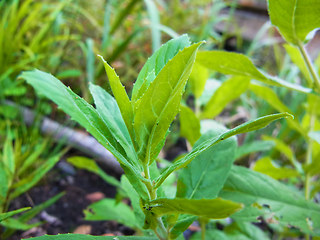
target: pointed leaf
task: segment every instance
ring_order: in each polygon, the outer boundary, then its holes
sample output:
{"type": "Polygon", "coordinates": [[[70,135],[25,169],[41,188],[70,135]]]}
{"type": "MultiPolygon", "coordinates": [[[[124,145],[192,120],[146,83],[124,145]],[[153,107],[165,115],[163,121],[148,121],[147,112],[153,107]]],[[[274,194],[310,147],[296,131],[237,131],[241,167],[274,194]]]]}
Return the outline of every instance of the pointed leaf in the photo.
{"type": "Polygon", "coordinates": [[[201,118],[208,118],[208,119],[216,117],[217,115],[221,113],[227,104],[236,99],[243,93],[247,90],[248,86],[249,86],[250,80],[249,78],[241,77],[232,77],[226,81],[222,83],[222,84],[214,93],[205,107],[204,110],[201,115],[201,118]]]}
{"type": "Polygon", "coordinates": [[[220,198],[212,199],[201,199],[197,200],[193,199],[180,199],[157,199],[150,202],[150,211],[159,216],[170,214],[190,214],[204,217],[212,219],[221,219],[225,218],[238,211],[242,208],[242,205],[234,202],[225,200],[220,198]]]}
{"type": "MultiPolygon", "coordinates": [[[[97,111],[100,116],[104,121],[109,128],[113,136],[121,145],[125,151],[127,156],[131,160],[130,162],[134,165],[138,165],[138,159],[129,133],[125,123],[121,114],[117,103],[115,99],[109,94],[105,90],[98,86],[90,83],[89,88],[91,93],[94,99],[97,111]]],[[[130,102],[126,102],[125,105],[130,107],[131,106],[130,102]]],[[[127,113],[123,113],[123,116],[129,116],[127,111],[127,113]]],[[[131,124],[132,127],[132,121],[131,124]]]]}
{"type": "Polygon", "coordinates": [[[201,44],[201,42],[189,47],[180,52],[166,64],[146,91],[139,101],[135,110],[134,123],[134,127],[136,135],[136,140],[139,146],[139,155],[144,163],[151,163],[158,155],[163,145],[166,134],[171,123],[178,112],[182,95],[185,88],[186,82],[190,74],[195,58],[197,50],[201,44]]]}
{"type": "MultiPolygon", "coordinates": [[[[201,199],[204,198],[209,199],[216,198],[221,189],[222,188],[230,170],[235,156],[235,151],[237,147],[237,141],[235,137],[233,137],[219,143],[215,146],[200,154],[188,165],[180,171],[177,186],[177,198],[201,199]]],[[[195,148],[204,142],[219,135],[227,130],[225,127],[216,123],[216,128],[201,136],[201,137],[196,143],[194,147],[195,148]]]]}
{"type": "Polygon", "coordinates": [[[132,105],[126,92],[124,87],[121,82],[119,77],[116,73],[114,69],[104,60],[102,56],[100,56],[104,64],[105,70],[107,74],[111,88],[118,105],[123,119],[128,129],[130,136],[133,137],[133,126],[132,128],[133,120],[133,110],[132,105]]]}
{"type": "Polygon", "coordinates": [[[284,87],[304,93],[314,93],[312,89],[306,88],[297,84],[290,83],[278,78],[271,76],[259,69],[255,67],[251,60],[243,54],[231,52],[219,51],[202,51],[197,54],[196,62],[197,62],[212,70],[225,74],[246,77],[260,81],[266,84],[275,86],[284,87]]]}
{"type": "Polygon", "coordinates": [[[306,36],[313,30],[320,27],[320,21],[319,17],[320,11],[320,5],[318,0],[288,0],[284,1],[272,0],[268,0],[268,6],[270,18],[272,23],[278,28],[280,32],[287,41],[293,44],[297,45],[299,41],[301,42],[305,40],[306,36]]]}
{"type": "Polygon", "coordinates": [[[148,88],[151,83],[156,77],[162,69],[178,52],[186,47],[190,46],[189,39],[187,35],[183,35],[179,37],[169,41],[163,45],[150,57],[141,70],[135,83],[132,92],[132,102],[136,102],[145,92],[148,88]]]}
{"type": "Polygon", "coordinates": [[[278,114],[274,114],[261,117],[257,119],[240,125],[216,137],[214,137],[204,142],[192,150],[192,151],[182,158],[178,160],[166,169],[156,181],[155,183],[155,187],[160,186],[163,181],[173,172],[186,166],[196,157],[201,153],[207,150],[211,147],[224,140],[235,135],[243,133],[257,130],[265,127],[272,122],[279,119],[283,118],[294,117],[287,113],[280,113],[278,114]]]}
{"type": "Polygon", "coordinates": [[[304,200],[306,199],[296,191],[293,191],[279,182],[267,176],[240,166],[233,166],[225,185],[219,196],[231,200],[245,204],[245,208],[232,216],[236,219],[250,221],[255,221],[258,216],[263,216],[272,217],[277,222],[281,224],[290,225],[298,228],[307,233],[320,235],[320,206],[312,202],[304,200]]]}
{"type": "Polygon", "coordinates": [[[201,136],[200,131],[200,122],[199,120],[192,110],[186,106],[182,105],[180,107],[180,135],[188,140],[191,145],[195,145],[194,144],[199,138],[201,136]]]}
{"type": "Polygon", "coordinates": [[[32,208],[29,207],[25,207],[27,208],[23,208],[16,210],[4,213],[0,213],[0,222],[17,214],[28,210],[32,208]]]}

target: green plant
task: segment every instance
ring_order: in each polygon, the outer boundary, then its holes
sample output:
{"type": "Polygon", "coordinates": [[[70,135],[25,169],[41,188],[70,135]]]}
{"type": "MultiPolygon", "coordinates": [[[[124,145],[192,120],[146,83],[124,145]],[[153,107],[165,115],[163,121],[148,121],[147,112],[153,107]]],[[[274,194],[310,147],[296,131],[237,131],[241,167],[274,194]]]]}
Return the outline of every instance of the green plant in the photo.
{"type": "MultiPolygon", "coordinates": [[[[116,206],[120,213],[127,212],[129,225],[138,229],[151,229],[154,233],[146,232],[152,236],[146,239],[174,239],[181,238],[181,234],[196,218],[204,225],[210,219],[222,219],[230,216],[236,219],[246,218],[251,220],[269,213],[265,206],[271,206],[273,212],[282,216],[279,221],[283,225],[291,224],[308,233],[316,233],[319,229],[319,206],[303,199],[295,192],[269,177],[238,166],[232,166],[237,145],[234,135],[257,130],[266,126],[273,121],[285,117],[292,117],[287,113],[274,114],[256,119],[229,130],[214,123],[209,131],[200,138],[189,153],[172,163],[160,172],[156,164],[157,157],[164,144],[169,127],[179,110],[181,98],[195,59],[200,43],[190,45],[187,35],[183,35],[166,43],[150,57],[139,74],[130,100],[115,72],[105,61],[104,64],[114,98],[98,86],[90,83],[90,90],[94,99],[96,108],[94,108],[51,75],[37,70],[23,73],[21,76],[39,92],[52,100],[64,111],[84,127],[118,159],[125,173],[121,180],[121,187],[130,199],[135,212],[121,204],[116,206]],[[168,185],[175,172],[180,169],[179,173],[176,194],[169,191],[168,185]],[[314,232],[308,227],[307,222],[313,223],[314,232]],[[213,186],[209,191],[208,186],[214,182],[213,186]],[[295,209],[292,213],[291,208],[295,209]]],[[[101,210],[110,207],[116,201],[105,200],[91,206],[92,210],[99,209],[100,211],[87,211],[87,218],[100,219],[109,213],[101,214],[101,210]]],[[[36,239],[79,239],[79,235],[44,236],[36,239]]],[[[121,222],[125,222],[122,214],[112,214],[112,217],[121,222]]],[[[90,236],[80,236],[84,239],[90,239],[90,236]]],[[[279,82],[284,85],[282,81],[270,80],[272,82],[279,82]]],[[[126,240],[132,237],[118,237],[126,240]]]]}
{"type": "Polygon", "coordinates": [[[0,178],[1,189],[0,194],[0,235],[1,239],[6,239],[10,236],[17,230],[27,230],[35,226],[39,226],[41,222],[29,224],[29,221],[40,212],[54,203],[63,196],[63,192],[57,195],[43,203],[32,208],[25,208],[9,212],[10,204],[13,200],[23,194],[29,194],[26,192],[36,185],[60,159],[63,152],[59,147],[55,149],[52,148],[49,139],[42,138],[37,131],[28,129],[24,125],[19,122],[21,126],[17,128],[16,123],[6,127],[8,129],[1,131],[0,178]],[[15,218],[11,216],[29,210],[15,218]]]}

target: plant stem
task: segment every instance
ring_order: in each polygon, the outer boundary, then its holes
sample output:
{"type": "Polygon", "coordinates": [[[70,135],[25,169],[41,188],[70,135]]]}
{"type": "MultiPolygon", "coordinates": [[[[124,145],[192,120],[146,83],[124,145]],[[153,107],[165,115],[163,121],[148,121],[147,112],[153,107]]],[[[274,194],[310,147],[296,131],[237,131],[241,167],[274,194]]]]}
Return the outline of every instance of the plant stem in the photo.
{"type": "Polygon", "coordinates": [[[201,239],[204,240],[205,240],[206,230],[206,222],[204,221],[200,221],[201,229],[201,239]]]}
{"type": "Polygon", "coordinates": [[[320,91],[320,81],[319,77],[316,72],[313,65],[311,60],[304,46],[300,41],[298,44],[298,46],[299,50],[306,64],[310,75],[313,80],[314,83],[318,91],[320,91]]]}

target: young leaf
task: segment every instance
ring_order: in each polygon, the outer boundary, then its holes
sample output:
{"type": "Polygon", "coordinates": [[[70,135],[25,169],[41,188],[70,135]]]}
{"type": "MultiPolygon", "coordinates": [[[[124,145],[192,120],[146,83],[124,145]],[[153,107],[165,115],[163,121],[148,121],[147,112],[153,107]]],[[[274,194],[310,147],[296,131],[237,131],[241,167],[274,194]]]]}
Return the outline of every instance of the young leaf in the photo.
{"type": "Polygon", "coordinates": [[[201,136],[200,131],[200,122],[199,120],[192,110],[186,106],[182,105],[180,107],[180,135],[188,140],[191,145],[195,145],[194,144],[199,138],[201,136]]]}
{"type": "Polygon", "coordinates": [[[249,85],[250,81],[250,79],[245,77],[232,77],[226,81],[222,83],[222,84],[215,92],[212,96],[208,103],[206,105],[201,115],[201,118],[208,118],[208,119],[216,117],[217,115],[221,113],[227,104],[236,99],[243,93],[246,91],[249,85]]]}
{"type": "Polygon", "coordinates": [[[200,200],[192,199],[167,199],[157,199],[150,202],[149,205],[150,211],[159,216],[170,214],[190,214],[204,217],[212,219],[223,219],[233,214],[241,209],[242,205],[234,202],[225,200],[220,198],[212,199],[198,199],[200,200]]]}
{"type": "MultiPolygon", "coordinates": [[[[46,235],[38,237],[32,238],[28,238],[28,239],[29,240],[157,240],[157,238],[152,237],[132,236],[94,236],[79,234],[60,234],[58,235],[46,235]]],[[[27,239],[22,239],[23,240],[27,240],[27,239]]]]}
{"type": "Polygon", "coordinates": [[[171,123],[178,112],[182,95],[194,62],[197,50],[201,44],[201,42],[189,47],[180,52],[166,64],[139,100],[136,106],[134,120],[134,129],[136,134],[136,138],[139,148],[139,155],[142,161],[143,161],[147,164],[151,163],[158,155],[163,145],[166,134],[171,123]]]}
{"type": "Polygon", "coordinates": [[[273,25],[277,26],[277,27],[284,38],[289,42],[295,45],[299,45],[299,42],[303,42],[308,34],[313,30],[320,27],[320,21],[319,17],[320,9],[320,5],[318,0],[288,0],[284,1],[272,0],[268,0],[268,6],[270,18],[273,25]]]}
{"type": "MultiPolygon", "coordinates": [[[[138,166],[138,158],[136,153],[129,133],[125,123],[121,114],[117,103],[115,99],[109,94],[105,90],[98,86],[90,83],[89,88],[91,93],[94,99],[97,111],[100,116],[105,122],[109,128],[113,136],[121,145],[125,151],[132,164],[138,166]]],[[[123,112],[123,116],[128,117],[127,113],[123,112]]],[[[125,102],[126,105],[131,106],[129,102],[125,102]]],[[[132,118],[130,121],[132,126],[132,118]]]]}
{"type": "Polygon", "coordinates": [[[238,202],[245,204],[245,208],[241,211],[233,215],[232,217],[243,221],[255,221],[258,216],[271,215],[276,222],[296,227],[307,233],[320,235],[320,206],[312,202],[305,200],[303,196],[299,195],[297,191],[293,191],[279,182],[267,176],[240,166],[233,166],[225,185],[219,196],[223,198],[238,202]]]}
{"type": "Polygon", "coordinates": [[[198,52],[196,62],[201,64],[212,70],[217,71],[224,74],[246,77],[260,81],[266,84],[275,86],[284,87],[304,93],[314,93],[312,89],[308,88],[282,80],[282,79],[271,76],[255,67],[251,60],[243,54],[231,52],[219,51],[202,51],[198,52]]]}
{"type": "Polygon", "coordinates": [[[26,208],[23,208],[16,210],[4,213],[0,213],[0,222],[17,214],[28,210],[32,208],[29,207],[24,207],[26,208]]]}
{"type": "Polygon", "coordinates": [[[84,211],[85,215],[85,220],[94,221],[102,221],[113,220],[132,228],[137,228],[137,223],[133,212],[130,207],[125,204],[121,202],[116,202],[116,200],[114,199],[110,199],[106,198],[99,201],[88,206],[88,208],[84,211]]]}
{"type": "MultiPolygon", "coordinates": [[[[191,163],[180,171],[177,186],[177,198],[200,199],[204,198],[209,199],[216,198],[221,189],[222,188],[230,170],[235,156],[235,151],[237,147],[237,142],[235,136],[219,143],[214,147],[198,155],[191,163]]],[[[216,128],[201,136],[201,137],[196,143],[194,147],[195,148],[204,142],[217,136],[228,129],[216,123],[216,128]]]]}
{"type": "Polygon", "coordinates": [[[123,119],[128,129],[128,130],[131,137],[132,139],[134,135],[133,128],[132,123],[133,125],[133,110],[132,105],[126,92],[124,87],[121,82],[119,77],[116,73],[114,69],[104,60],[102,56],[100,56],[100,57],[104,64],[105,70],[107,74],[112,91],[116,100],[121,113],[123,119]]]}
{"type": "Polygon", "coordinates": [[[186,47],[190,46],[189,39],[187,35],[183,35],[179,37],[169,41],[163,45],[150,57],[141,70],[135,83],[132,92],[132,102],[136,102],[145,92],[156,77],[162,69],[174,56],[178,54],[178,52],[186,47]]]}
{"type": "Polygon", "coordinates": [[[249,122],[242,124],[237,127],[225,132],[217,137],[214,137],[204,142],[192,150],[192,151],[182,158],[178,160],[166,169],[155,182],[155,187],[159,187],[164,180],[173,172],[186,166],[196,157],[201,153],[207,150],[211,147],[224,140],[235,135],[243,133],[257,130],[265,127],[272,122],[279,119],[283,118],[294,117],[290,114],[286,113],[281,113],[275,114],[265,116],[249,122]]]}
{"type": "Polygon", "coordinates": [[[117,187],[117,188],[121,187],[119,181],[115,178],[106,174],[96,163],[94,160],[85,157],[79,156],[75,156],[67,159],[67,161],[76,167],[82,169],[84,169],[91,172],[96,174],[102,178],[105,181],[111,185],[117,187]]]}

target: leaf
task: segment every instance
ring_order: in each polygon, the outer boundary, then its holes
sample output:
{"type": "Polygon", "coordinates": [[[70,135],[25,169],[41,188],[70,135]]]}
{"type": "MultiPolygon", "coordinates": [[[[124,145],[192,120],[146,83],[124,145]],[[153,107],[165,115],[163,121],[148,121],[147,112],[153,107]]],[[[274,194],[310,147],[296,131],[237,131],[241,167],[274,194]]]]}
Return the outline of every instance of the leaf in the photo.
{"type": "Polygon", "coordinates": [[[320,21],[319,17],[320,9],[319,0],[288,0],[284,1],[272,0],[268,0],[268,5],[269,13],[272,24],[276,26],[279,30],[283,37],[289,42],[296,45],[300,42],[303,42],[308,34],[313,30],[320,27],[320,21]]]}
{"type": "Polygon", "coordinates": [[[60,159],[61,158],[61,154],[59,154],[49,158],[39,167],[24,178],[20,180],[15,184],[12,186],[13,190],[11,194],[10,195],[10,200],[14,199],[15,198],[27,191],[40,181],[42,177],[46,175],[48,171],[50,171],[60,159]]]}
{"type": "Polygon", "coordinates": [[[76,121],[84,127],[107,149],[117,158],[131,183],[139,193],[141,197],[147,199],[148,197],[148,192],[145,186],[141,181],[137,181],[137,179],[144,180],[140,173],[140,170],[136,168],[127,161],[124,150],[120,144],[113,137],[108,127],[94,108],[85,101],[63,85],[58,79],[47,73],[37,70],[24,72],[19,77],[24,79],[36,89],[40,93],[52,100],[64,111],[68,114],[76,121]]]}
{"type": "Polygon", "coordinates": [[[223,111],[227,104],[236,99],[243,93],[247,90],[248,86],[249,86],[250,80],[249,78],[241,77],[233,77],[222,83],[220,87],[216,90],[205,107],[204,110],[201,115],[201,119],[206,118],[210,119],[215,117],[223,111]]]}
{"type": "MultiPolygon", "coordinates": [[[[133,142],[132,141],[127,127],[119,110],[118,104],[114,98],[109,94],[105,90],[98,86],[90,83],[89,88],[91,93],[94,99],[97,111],[100,116],[104,121],[110,130],[113,137],[115,139],[119,142],[125,151],[127,156],[131,161],[132,165],[138,165],[138,158],[134,148],[133,142]]],[[[123,115],[128,116],[129,112],[124,112],[123,115]]],[[[130,107],[130,102],[126,102],[130,107]]],[[[130,122],[132,128],[132,118],[130,122]]]]}
{"type": "Polygon", "coordinates": [[[7,132],[7,136],[3,146],[3,150],[2,161],[6,170],[7,170],[10,177],[10,178],[13,177],[15,170],[15,160],[14,156],[13,145],[12,140],[10,136],[10,132],[8,130],[7,132]]]}
{"type": "Polygon", "coordinates": [[[212,219],[223,219],[238,211],[242,208],[242,205],[234,202],[225,200],[220,198],[212,199],[178,199],[180,198],[172,199],[168,199],[162,198],[164,199],[158,199],[151,201],[149,207],[153,213],[159,216],[170,214],[190,214],[204,217],[212,219]]]}
{"type": "Polygon", "coordinates": [[[84,209],[85,216],[85,220],[94,221],[104,221],[113,220],[132,228],[134,228],[138,227],[137,224],[135,216],[131,208],[125,204],[121,202],[117,203],[115,199],[112,199],[106,198],[99,201],[88,206],[88,207],[85,211],[84,209]]]}
{"type": "Polygon", "coordinates": [[[4,161],[0,161],[0,205],[2,205],[6,198],[9,188],[9,180],[8,171],[6,171],[6,167],[3,162],[4,161]]]}
{"type": "MultiPolygon", "coordinates": [[[[180,171],[177,186],[177,198],[200,199],[206,198],[207,199],[216,198],[222,188],[230,170],[235,156],[235,151],[237,147],[237,141],[235,137],[232,137],[201,153],[188,165],[180,171]]],[[[203,135],[201,137],[196,143],[194,147],[195,148],[204,142],[217,136],[228,129],[216,123],[215,128],[203,135]]]]}
{"type": "Polygon", "coordinates": [[[286,88],[304,93],[314,93],[312,89],[306,88],[297,84],[290,83],[278,78],[271,76],[259,69],[255,67],[251,60],[243,54],[231,52],[219,51],[202,51],[197,54],[196,62],[201,64],[206,67],[212,70],[225,74],[245,77],[257,80],[262,82],[266,84],[281,87],[286,87],[286,88]]]}
{"type": "Polygon", "coordinates": [[[178,54],[178,52],[186,47],[190,46],[189,38],[186,34],[171,40],[166,43],[159,48],[147,61],[141,70],[135,83],[132,92],[132,102],[136,102],[140,98],[141,98],[151,83],[156,77],[162,69],[174,56],[178,54]]]}
{"type": "Polygon", "coordinates": [[[275,143],[272,141],[261,141],[257,140],[259,141],[254,141],[247,143],[244,144],[238,147],[236,151],[236,159],[239,159],[249,154],[256,152],[264,151],[268,151],[269,150],[275,146],[275,143]]]}
{"type": "Polygon", "coordinates": [[[155,182],[155,188],[159,187],[161,184],[172,172],[187,166],[191,161],[201,153],[207,150],[211,147],[224,140],[235,135],[256,130],[266,127],[267,125],[276,120],[283,118],[294,117],[287,113],[278,113],[280,114],[275,114],[264,116],[252,121],[247,122],[236,127],[216,137],[214,137],[204,142],[192,150],[192,151],[182,158],[178,160],[167,168],[160,176],[155,182]]]}
{"type": "Polygon", "coordinates": [[[255,221],[259,215],[271,218],[273,222],[278,222],[281,224],[290,225],[301,229],[303,232],[313,234],[320,234],[320,206],[312,202],[304,200],[304,197],[277,181],[267,176],[240,166],[233,166],[225,185],[219,196],[223,198],[238,202],[245,204],[245,208],[241,211],[233,215],[232,217],[241,221],[255,221]]]}
{"type": "Polygon", "coordinates": [[[28,238],[28,240],[129,240],[133,239],[140,240],[157,240],[157,238],[152,237],[132,236],[94,236],[78,234],[60,234],[58,235],[46,235],[38,237],[32,238],[28,238]]]}
{"type": "Polygon", "coordinates": [[[26,208],[23,208],[12,211],[4,213],[0,213],[0,222],[17,214],[28,210],[32,208],[29,207],[24,207],[26,208]]]}
{"type": "Polygon", "coordinates": [[[82,169],[84,169],[91,172],[96,174],[102,178],[105,181],[111,185],[117,187],[121,187],[119,181],[115,178],[107,174],[98,166],[94,160],[85,157],[79,156],[75,156],[67,159],[67,161],[76,167],[82,169]]]}
{"type": "Polygon", "coordinates": [[[150,21],[150,26],[152,38],[152,48],[154,53],[160,46],[161,44],[161,32],[158,26],[160,25],[160,19],[159,12],[155,3],[153,0],[144,0],[144,1],[146,5],[150,21]]]}
{"type": "Polygon", "coordinates": [[[121,82],[119,77],[116,73],[114,69],[104,60],[102,56],[99,56],[103,62],[104,64],[105,70],[107,74],[112,91],[116,100],[121,113],[123,119],[128,129],[130,136],[133,137],[134,135],[133,128],[132,123],[133,125],[133,110],[132,105],[126,92],[124,87],[121,82]]]}
{"type": "MultiPolygon", "coordinates": [[[[283,103],[278,97],[276,93],[271,89],[267,87],[254,84],[250,84],[250,90],[257,96],[263,99],[264,100],[271,106],[275,109],[280,112],[287,112],[291,114],[292,114],[291,110],[285,105],[283,103]]],[[[306,134],[301,127],[297,119],[293,119],[289,118],[288,121],[289,126],[304,136],[306,135],[306,134]]]]}
{"type": "Polygon", "coordinates": [[[14,218],[8,218],[0,223],[0,225],[1,225],[9,229],[22,230],[28,230],[35,227],[39,226],[42,223],[34,223],[30,224],[24,223],[14,218]]]}
{"type": "Polygon", "coordinates": [[[256,171],[267,175],[275,179],[285,179],[293,177],[298,177],[299,175],[299,173],[294,169],[287,168],[283,167],[280,167],[275,165],[270,157],[264,157],[255,162],[255,163],[252,169],[256,171]]]}
{"type": "Polygon", "coordinates": [[[200,97],[205,89],[205,86],[207,81],[209,77],[209,73],[207,68],[195,62],[191,73],[188,82],[188,86],[189,84],[190,88],[196,99],[200,98],[200,97]]]}
{"type": "Polygon", "coordinates": [[[194,113],[189,107],[182,105],[180,107],[180,135],[188,140],[191,145],[195,145],[194,144],[199,138],[201,136],[200,131],[200,122],[196,115],[194,113]]]}
{"type": "Polygon", "coordinates": [[[196,54],[201,42],[189,47],[180,52],[167,63],[159,73],[136,105],[134,120],[134,128],[136,135],[136,141],[139,147],[139,158],[146,164],[150,164],[158,155],[163,145],[166,134],[171,123],[178,112],[182,95],[184,91],[186,83],[192,69],[196,54]]]}

